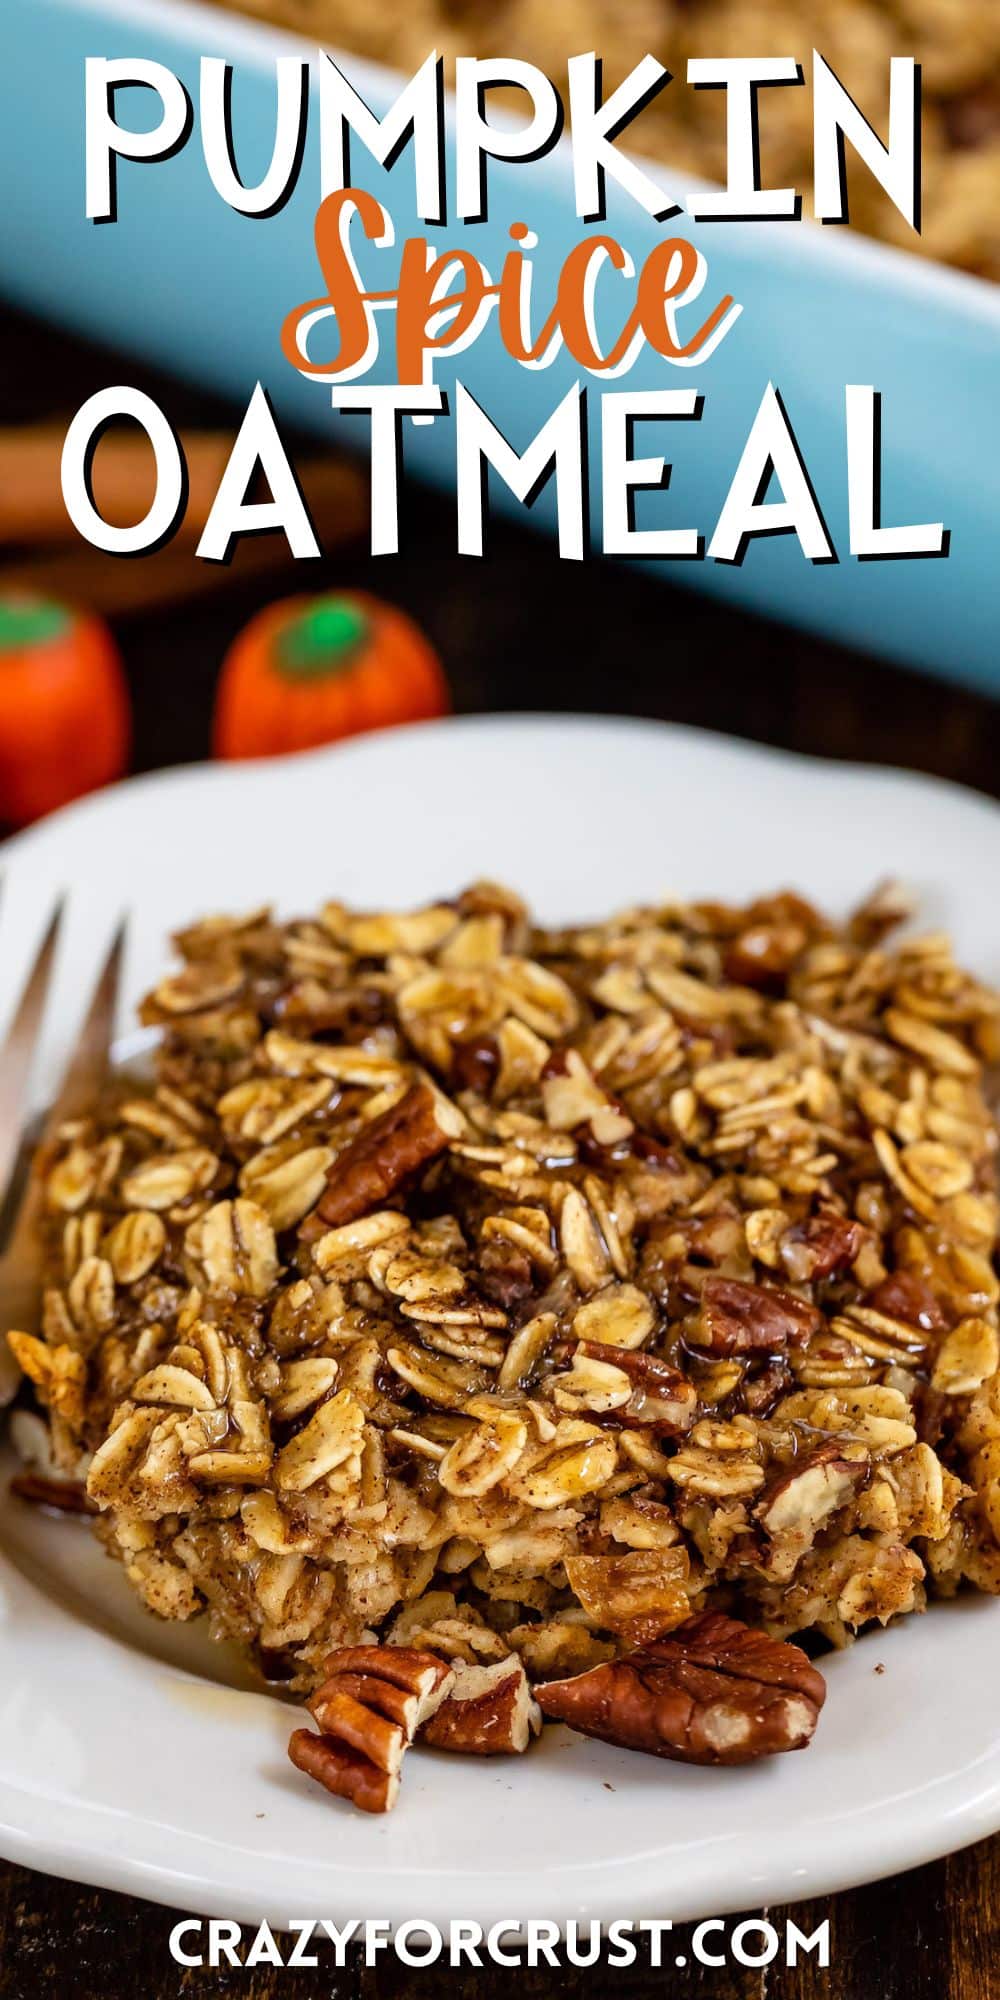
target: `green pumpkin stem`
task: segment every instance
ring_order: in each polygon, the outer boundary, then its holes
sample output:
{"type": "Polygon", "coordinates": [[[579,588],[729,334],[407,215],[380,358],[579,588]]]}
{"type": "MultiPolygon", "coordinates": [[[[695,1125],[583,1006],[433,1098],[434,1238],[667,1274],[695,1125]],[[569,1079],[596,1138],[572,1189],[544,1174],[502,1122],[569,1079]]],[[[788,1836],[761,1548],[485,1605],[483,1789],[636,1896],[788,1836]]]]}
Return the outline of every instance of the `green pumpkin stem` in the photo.
{"type": "Polygon", "coordinates": [[[8,598],[0,598],[0,654],[20,652],[42,647],[63,633],[70,623],[70,614],[58,603],[37,598],[12,596],[8,598]]]}
{"type": "Polygon", "coordinates": [[[369,636],[370,621],[365,612],[353,601],[339,596],[316,598],[306,610],[278,635],[275,658],[278,671],[290,678],[315,679],[342,672],[350,666],[369,636]]]}

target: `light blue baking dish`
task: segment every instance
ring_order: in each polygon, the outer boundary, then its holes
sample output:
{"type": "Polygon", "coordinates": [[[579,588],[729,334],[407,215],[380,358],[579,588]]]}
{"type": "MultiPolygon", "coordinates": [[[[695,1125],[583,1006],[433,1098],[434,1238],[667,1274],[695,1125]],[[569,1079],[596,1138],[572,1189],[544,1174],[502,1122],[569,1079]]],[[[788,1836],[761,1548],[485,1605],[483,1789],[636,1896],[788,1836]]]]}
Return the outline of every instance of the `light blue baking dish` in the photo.
{"type": "MultiPolygon", "coordinates": [[[[814,568],[787,535],[756,542],[741,568],[689,561],[663,565],[666,574],[743,605],[988,690],[1000,691],[1000,289],[815,224],[692,226],[683,215],[667,227],[696,235],[710,262],[706,301],[730,291],[745,308],[736,327],[702,368],[679,372],[646,351],[619,387],[697,386],[706,396],[701,423],[640,427],[637,449],[673,459],[669,492],[640,498],[639,525],[695,526],[710,535],[766,382],[778,384],[841,560],[814,568]],[[947,560],[858,563],[847,554],[844,386],[870,383],[883,390],[884,520],[944,520],[952,536],[947,560]]],[[[8,0],[0,10],[0,289],[10,300],[244,401],[259,377],[280,414],[365,449],[367,420],[332,414],[326,390],[301,380],[279,353],[279,331],[285,312],[320,289],[311,237],[319,183],[314,122],[297,191],[281,214],[261,222],[232,214],[208,181],[197,134],[169,163],[121,166],[118,223],[95,227],[84,215],[84,57],[151,56],[180,73],[197,102],[198,57],[222,53],[235,65],[234,124],[238,161],[249,182],[268,160],[273,132],[272,56],[278,45],[301,48],[294,38],[187,0],[8,0]]],[[[491,270],[499,270],[511,221],[529,219],[555,271],[583,228],[574,214],[568,153],[562,150],[530,168],[490,169],[490,221],[468,233],[491,270]]],[[[579,373],[565,353],[545,372],[524,371],[504,356],[491,327],[474,346],[435,374],[447,390],[455,371],[514,443],[523,446],[579,373]]],[[[408,155],[387,175],[355,144],[353,173],[391,208],[398,242],[425,229],[415,216],[408,155]]],[[[405,428],[407,469],[446,488],[455,481],[452,419],[405,428]]],[[[640,265],[661,228],[609,188],[608,224],[640,265]]],[[[373,109],[383,111],[401,86],[392,73],[343,59],[373,109]]],[[[554,499],[546,489],[532,517],[552,524],[554,499]]],[[[138,92],[121,114],[140,123],[138,92]]],[[[601,460],[595,437],[589,458],[595,484],[601,460]]],[[[463,233],[454,223],[440,237],[454,243],[463,233]]],[[[616,616],[612,572],[607,616],[616,616]]],[[[589,394],[595,420],[600,383],[589,394]]]]}

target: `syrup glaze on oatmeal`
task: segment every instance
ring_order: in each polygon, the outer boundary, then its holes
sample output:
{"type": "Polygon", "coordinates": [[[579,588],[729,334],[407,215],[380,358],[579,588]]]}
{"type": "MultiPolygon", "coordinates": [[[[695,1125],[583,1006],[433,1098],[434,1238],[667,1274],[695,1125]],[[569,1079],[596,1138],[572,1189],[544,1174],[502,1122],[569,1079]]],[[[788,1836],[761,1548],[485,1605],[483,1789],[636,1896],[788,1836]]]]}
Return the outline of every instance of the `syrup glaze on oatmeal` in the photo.
{"type": "Polygon", "coordinates": [[[48,1420],[41,1475],[84,1486],[99,1533],[151,1610],[167,1618],[208,1617],[296,1690],[316,1688],[330,1650],[380,1639],[480,1667],[519,1654],[532,1681],[574,1674],[661,1639],[701,1612],[734,1614],[778,1637],[810,1631],[835,1644],[963,1585],[1000,1592],[1000,1376],[998,1372],[996,1136],[983,1076],[1000,1053],[1000,999],[957,967],[942,936],[887,940],[903,910],[883,891],[839,927],[787,892],[738,910],[710,903],[629,910],[605,923],[543,931],[509,890],[479,883],[456,899],[401,915],[355,913],[334,902],[306,920],[208,918],[178,936],[183,965],[148,996],[141,1017],[162,1030],[154,1082],[142,1092],[120,1082],[45,1160],[47,1288],[40,1331],[13,1330],[9,1341],[48,1420]]]}

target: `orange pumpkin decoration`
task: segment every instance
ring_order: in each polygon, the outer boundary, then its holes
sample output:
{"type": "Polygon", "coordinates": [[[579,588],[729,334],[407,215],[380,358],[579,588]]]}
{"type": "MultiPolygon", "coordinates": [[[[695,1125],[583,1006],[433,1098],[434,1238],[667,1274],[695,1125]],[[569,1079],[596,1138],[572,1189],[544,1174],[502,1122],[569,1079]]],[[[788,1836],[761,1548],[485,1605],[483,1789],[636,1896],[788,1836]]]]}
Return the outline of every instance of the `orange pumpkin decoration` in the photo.
{"type": "Polygon", "coordinates": [[[107,626],[99,619],[51,600],[10,592],[0,597],[0,820],[19,827],[121,776],[127,767],[131,731],[129,695],[119,656],[107,626]]]}
{"type": "Polygon", "coordinates": [[[364,593],[287,598],[256,615],[236,638],[223,661],[216,697],[213,739],[217,757],[248,758],[302,750],[357,733],[446,714],[450,707],[449,691],[439,659],[420,629],[401,611],[364,593]]]}

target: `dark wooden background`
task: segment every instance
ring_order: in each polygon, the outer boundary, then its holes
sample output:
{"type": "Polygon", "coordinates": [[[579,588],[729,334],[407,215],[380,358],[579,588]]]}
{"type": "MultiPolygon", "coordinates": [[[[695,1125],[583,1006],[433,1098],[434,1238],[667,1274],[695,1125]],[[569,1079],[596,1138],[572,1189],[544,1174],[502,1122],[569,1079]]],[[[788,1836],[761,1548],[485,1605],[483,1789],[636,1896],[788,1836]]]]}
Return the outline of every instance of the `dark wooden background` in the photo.
{"type": "MultiPolygon", "coordinates": [[[[224,645],[257,605],[282,591],[349,583],[380,591],[413,612],[439,646],[459,710],[527,709],[624,713],[684,721],[815,754],[900,764],[949,777],[1000,797],[998,709],[993,703],[711,604],[708,599],[602,562],[560,565],[548,542],[507,526],[495,528],[486,562],[455,557],[453,510],[422,495],[408,497],[400,557],[374,562],[356,547],[282,577],[241,584],[238,572],[210,597],[120,620],[117,629],[132,688],[136,725],[134,768],[141,770],[206,756],[214,676],[224,645]]],[[[642,1963],[628,1971],[413,1971],[387,1958],[375,1969],[183,1971],[171,1962],[166,1941],[176,1914],[134,1899],[61,1882],[0,1862],[0,2000],[119,2000],[119,1996],[280,1996],[280,2000],[399,2000],[399,1996],[500,1995],[516,1988],[529,2000],[558,1992],[585,2000],[609,1990],[628,2000],[693,1995],[702,2000],[983,2000],[1000,1993],[1000,1843],[1000,1838],[920,1870],[795,1911],[805,1930],[830,1917],[832,1963],[826,1972],[815,1967],[711,1970],[694,1967],[685,1931],[675,1933],[662,1972],[642,1963]]],[[[109,355],[0,309],[0,423],[67,417],[91,390],[120,379],[151,388],[176,422],[230,425],[232,413],[109,355]]],[[[78,1702],[68,1662],[67,1701],[78,1702]]]]}

